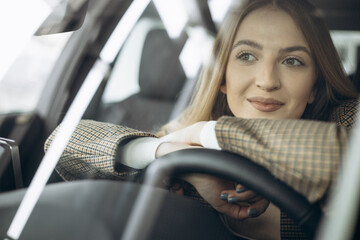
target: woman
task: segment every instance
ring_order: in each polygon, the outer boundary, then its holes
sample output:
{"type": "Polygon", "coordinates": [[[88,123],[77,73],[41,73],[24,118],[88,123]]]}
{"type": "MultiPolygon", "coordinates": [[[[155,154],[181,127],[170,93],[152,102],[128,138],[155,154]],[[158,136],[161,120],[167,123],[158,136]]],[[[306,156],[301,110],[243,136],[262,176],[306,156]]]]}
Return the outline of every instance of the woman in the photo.
{"type": "MultiPolygon", "coordinates": [[[[333,186],[341,159],[341,155],[345,148],[348,131],[354,120],[357,109],[356,101],[357,93],[344,73],[340,61],[327,30],[315,9],[307,1],[289,0],[254,0],[248,2],[240,11],[236,10],[231,11],[216,40],[211,60],[203,72],[191,104],[177,120],[165,126],[157,136],[166,135],[158,140],[152,133],[145,133],[121,126],[90,121],[82,121],[75,132],[56,169],[64,179],[71,180],[91,176],[102,178],[125,179],[137,174],[155,158],[174,151],[195,146],[215,148],[234,152],[247,157],[269,169],[276,177],[282,180],[307,197],[309,201],[325,203],[328,194],[333,186]],[[336,123],[327,123],[323,121],[333,121],[336,123]],[[139,148],[145,156],[139,154],[139,148]]],[[[228,182],[208,176],[193,175],[185,177],[207,202],[218,211],[233,218],[242,219],[258,216],[266,210],[268,202],[254,193],[228,182]],[[251,203],[244,207],[242,201],[251,203]]],[[[51,141],[52,135],[46,143],[46,148],[51,141]]],[[[281,230],[284,237],[288,231],[281,230]]]]}

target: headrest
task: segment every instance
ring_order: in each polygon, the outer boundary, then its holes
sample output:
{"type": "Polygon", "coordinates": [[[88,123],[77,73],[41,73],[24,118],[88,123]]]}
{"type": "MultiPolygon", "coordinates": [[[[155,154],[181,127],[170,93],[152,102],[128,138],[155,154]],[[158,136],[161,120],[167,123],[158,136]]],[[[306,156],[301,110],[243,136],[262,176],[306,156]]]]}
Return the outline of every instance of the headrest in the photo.
{"type": "Polygon", "coordinates": [[[164,29],[154,29],[149,32],[145,40],[140,64],[139,81],[140,89],[140,94],[146,97],[163,99],[174,100],[183,87],[186,77],[179,60],[179,55],[185,41],[172,41],[168,36],[164,29]]]}

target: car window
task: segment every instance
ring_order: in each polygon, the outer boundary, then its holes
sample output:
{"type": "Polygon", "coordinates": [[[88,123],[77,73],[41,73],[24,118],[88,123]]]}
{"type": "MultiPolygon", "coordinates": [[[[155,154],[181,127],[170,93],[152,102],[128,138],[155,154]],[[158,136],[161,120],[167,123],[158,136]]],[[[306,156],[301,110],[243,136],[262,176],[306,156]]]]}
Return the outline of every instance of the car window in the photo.
{"type": "Polygon", "coordinates": [[[1,81],[0,79],[0,94],[2,97],[2,101],[0,101],[0,114],[14,112],[26,112],[34,110],[41,95],[43,89],[51,71],[55,65],[57,59],[62,50],[72,33],[65,33],[41,36],[33,36],[23,51],[12,65],[1,81]]]}
{"type": "MultiPolygon", "coordinates": [[[[205,47],[202,52],[210,53],[213,36],[201,23],[201,18],[208,15],[194,17],[184,30],[184,34],[174,40],[170,37],[152,43],[160,45],[158,49],[152,48],[153,44],[144,48],[148,34],[154,30],[158,31],[163,35],[166,31],[165,25],[152,1],[149,0],[149,7],[144,13],[119,51],[114,50],[116,57],[115,61],[107,61],[98,55],[107,37],[107,33],[112,31],[112,18],[116,25],[119,15],[123,16],[122,12],[127,4],[140,2],[141,1],[109,0],[94,0],[90,6],[97,6],[90,15],[81,34],[71,33],[61,33],[43,36],[34,36],[0,83],[0,95],[2,99],[0,103],[0,114],[14,112],[26,112],[34,110],[38,104],[42,93],[48,92],[45,86],[54,69],[60,69],[66,72],[66,79],[60,74],[59,81],[65,82],[61,87],[66,90],[60,91],[54,80],[54,89],[60,94],[51,105],[54,114],[42,114],[47,118],[45,126],[49,132],[53,123],[58,121],[56,114],[65,115],[72,100],[71,98],[81,86],[83,82],[88,83],[90,78],[88,73],[100,66],[101,72],[103,65],[91,64],[96,61],[106,65],[106,70],[99,78],[104,78],[97,93],[88,109],[94,119],[106,122],[112,122],[143,130],[152,130],[154,121],[159,127],[170,119],[169,114],[173,114],[178,106],[184,107],[180,104],[185,92],[191,92],[198,75],[199,68],[187,69],[187,66],[193,67],[198,63],[193,63],[199,40],[205,47]],[[169,41],[180,45],[181,49],[177,52],[176,73],[170,71],[168,66],[157,64],[161,68],[157,69],[151,67],[159,55],[165,53],[164,48],[169,41]],[[56,64],[59,57],[63,52],[67,45],[71,46],[70,50],[81,49],[78,51],[69,51],[66,60],[70,62],[71,69],[56,64]],[[167,75],[161,83],[156,82],[155,87],[147,85],[145,90],[139,85],[139,78],[156,80],[156,78],[167,75]],[[177,87],[175,92],[171,86],[176,85],[171,81],[180,76],[182,84],[177,87]],[[115,17],[109,6],[111,1],[117,8],[115,17]],[[72,41],[80,40],[83,44],[66,44],[72,41]],[[144,49],[149,53],[145,61],[143,57],[144,49]],[[110,25],[109,31],[100,31],[110,25]],[[195,48],[190,48],[191,42],[195,44],[195,48]],[[164,93],[161,97],[166,100],[160,99],[159,92],[164,93]],[[159,119],[160,115],[166,113],[163,118],[159,119]],[[164,72],[156,75],[157,70],[164,72]],[[137,94],[138,98],[129,99],[137,94]],[[127,115],[127,111],[134,116],[127,115]],[[142,114],[135,117],[135,113],[142,114]],[[185,52],[190,53],[185,57],[185,52]]],[[[359,56],[360,32],[338,31],[332,31],[332,35],[345,69],[349,75],[354,74],[359,56]]],[[[218,28],[226,12],[233,2],[238,3],[242,0],[207,0],[214,23],[218,28]]],[[[38,139],[31,138],[29,142],[39,146],[41,151],[44,144],[40,131],[32,134],[38,139]]],[[[28,164],[24,168],[36,168],[35,164],[28,164]]],[[[58,140],[52,149],[61,148],[58,140]]],[[[21,149],[35,149],[30,145],[21,149]]],[[[53,158],[48,157],[42,161],[46,162],[53,158]]],[[[62,128],[68,131],[71,135],[71,128],[62,128]]],[[[30,156],[29,152],[24,152],[26,157],[30,156]]],[[[61,0],[45,0],[57,2],[61,0]]],[[[26,162],[33,161],[29,157],[26,162]]],[[[198,3],[207,2],[194,0],[198,3]]]]}

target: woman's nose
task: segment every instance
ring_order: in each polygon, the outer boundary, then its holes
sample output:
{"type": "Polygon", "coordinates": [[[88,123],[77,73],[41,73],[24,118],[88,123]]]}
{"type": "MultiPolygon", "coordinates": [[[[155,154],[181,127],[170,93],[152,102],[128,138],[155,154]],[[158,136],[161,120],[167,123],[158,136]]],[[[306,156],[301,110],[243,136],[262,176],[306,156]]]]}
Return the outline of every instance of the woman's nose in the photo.
{"type": "Polygon", "coordinates": [[[276,65],[272,64],[264,64],[257,77],[256,82],[257,87],[265,91],[272,91],[280,89],[281,85],[280,76],[277,69],[276,65]]]}

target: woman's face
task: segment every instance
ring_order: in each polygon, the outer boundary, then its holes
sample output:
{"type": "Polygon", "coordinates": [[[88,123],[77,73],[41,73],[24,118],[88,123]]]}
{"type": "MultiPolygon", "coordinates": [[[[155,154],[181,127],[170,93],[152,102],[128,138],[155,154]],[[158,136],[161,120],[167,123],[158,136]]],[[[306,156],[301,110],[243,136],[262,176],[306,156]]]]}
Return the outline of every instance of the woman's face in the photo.
{"type": "Polygon", "coordinates": [[[311,55],[310,49],[301,32],[291,17],[285,12],[277,9],[269,8],[264,8],[256,10],[248,15],[241,24],[236,35],[228,61],[226,72],[226,80],[225,84],[221,86],[221,91],[226,94],[230,110],[236,117],[247,118],[270,118],[274,119],[297,118],[301,117],[307,104],[313,102],[315,95],[313,89],[316,77],[315,65],[311,55]]]}

